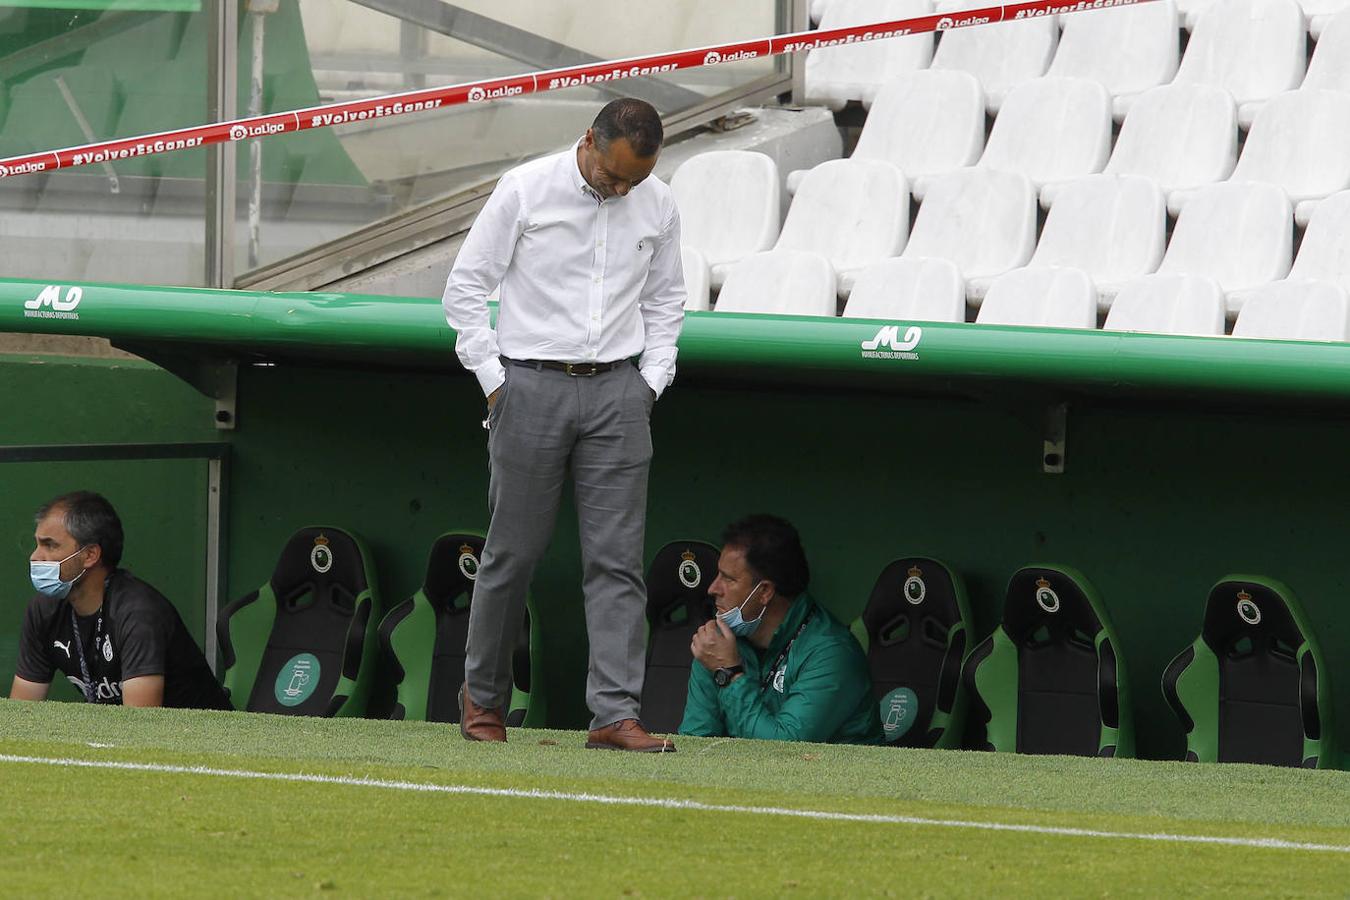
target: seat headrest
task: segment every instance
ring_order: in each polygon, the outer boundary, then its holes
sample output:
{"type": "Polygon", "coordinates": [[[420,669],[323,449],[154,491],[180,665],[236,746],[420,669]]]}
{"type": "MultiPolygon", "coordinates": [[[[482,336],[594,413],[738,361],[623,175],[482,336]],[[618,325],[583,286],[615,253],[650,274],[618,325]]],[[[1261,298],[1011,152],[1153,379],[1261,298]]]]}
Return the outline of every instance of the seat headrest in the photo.
{"type": "Polygon", "coordinates": [[[664,545],[654,557],[647,573],[646,582],[648,596],[647,617],[653,628],[670,620],[682,608],[688,617],[684,621],[704,621],[708,616],[712,603],[708,596],[708,590],[716,576],[720,551],[713,545],[699,541],[676,541],[664,545]]]}
{"type": "Polygon", "coordinates": [[[1050,567],[1026,567],[1014,574],[1009,583],[1003,613],[1003,629],[1016,644],[1024,644],[1033,639],[1044,627],[1053,641],[1084,636],[1095,642],[1096,635],[1103,629],[1102,621],[1091,597],[1093,592],[1091,585],[1077,573],[1050,567]]]}
{"type": "Polygon", "coordinates": [[[468,595],[471,591],[480,567],[485,540],[481,536],[464,533],[448,533],[440,536],[434,543],[429,556],[423,588],[428,600],[435,606],[449,606],[457,596],[468,595]]]}
{"type": "Polygon", "coordinates": [[[928,558],[912,557],[899,559],[888,564],[878,577],[861,618],[870,638],[875,638],[885,626],[899,615],[920,615],[934,618],[948,628],[962,620],[961,612],[957,600],[957,588],[951,571],[941,562],[928,558]]]}
{"type": "Polygon", "coordinates": [[[1202,634],[1211,647],[1220,648],[1232,645],[1246,636],[1258,646],[1264,647],[1277,640],[1295,650],[1307,641],[1290,608],[1296,601],[1289,589],[1277,583],[1239,579],[1226,579],[1215,585],[1207,600],[1202,634]]]}
{"type": "Polygon", "coordinates": [[[329,527],[310,527],[301,529],[294,533],[285,546],[271,576],[272,587],[278,597],[288,595],[301,585],[312,585],[319,592],[330,586],[340,586],[355,597],[368,589],[368,578],[359,543],[351,534],[339,528],[329,527]]]}

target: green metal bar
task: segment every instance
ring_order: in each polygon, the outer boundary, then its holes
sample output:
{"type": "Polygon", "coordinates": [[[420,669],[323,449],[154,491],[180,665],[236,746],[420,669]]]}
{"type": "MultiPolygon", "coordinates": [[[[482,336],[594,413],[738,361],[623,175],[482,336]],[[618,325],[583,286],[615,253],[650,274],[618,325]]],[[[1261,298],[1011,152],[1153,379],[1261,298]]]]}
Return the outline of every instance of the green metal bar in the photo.
{"type": "Polygon", "coordinates": [[[159,443],[155,444],[89,444],[67,445],[0,445],[0,463],[113,461],[182,459],[225,460],[228,456],[231,445],[226,443],[159,443]]]}
{"type": "MultiPolygon", "coordinates": [[[[1350,344],[1253,340],[918,322],[918,342],[910,351],[889,350],[916,324],[853,319],[690,313],[680,341],[680,372],[687,376],[810,386],[846,385],[858,389],[983,390],[1019,386],[1111,394],[1153,393],[1301,398],[1320,401],[1350,399],[1350,344]],[[877,351],[865,351],[862,344],[883,337],[877,351]]],[[[322,293],[256,293],[158,287],[102,285],[50,285],[32,281],[0,281],[0,331],[98,336],[118,341],[203,349],[243,360],[323,360],[336,365],[374,362],[396,368],[458,369],[451,334],[437,300],[322,293]]]]}

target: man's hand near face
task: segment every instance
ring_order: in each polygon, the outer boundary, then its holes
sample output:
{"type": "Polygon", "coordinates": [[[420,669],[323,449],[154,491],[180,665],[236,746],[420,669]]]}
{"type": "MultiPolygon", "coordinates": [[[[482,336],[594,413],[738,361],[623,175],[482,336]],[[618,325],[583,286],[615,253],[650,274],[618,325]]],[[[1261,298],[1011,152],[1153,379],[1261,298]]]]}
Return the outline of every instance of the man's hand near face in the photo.
{"type": "Polygon", "coordinates": [[[695,631],[691,644],[691,651],[694,657],[711,672],[719,668],[729,668],[739,665],[741,661],[735,637],[727,625],[719,619],[715,617],[695,631]]]}

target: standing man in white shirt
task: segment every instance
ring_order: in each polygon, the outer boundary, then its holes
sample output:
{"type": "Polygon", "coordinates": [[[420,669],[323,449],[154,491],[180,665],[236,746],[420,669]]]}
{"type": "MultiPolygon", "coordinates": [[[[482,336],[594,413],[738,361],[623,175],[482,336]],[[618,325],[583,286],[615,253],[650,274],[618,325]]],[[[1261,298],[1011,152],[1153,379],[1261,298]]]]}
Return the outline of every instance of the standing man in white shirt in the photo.
{"type": "Polygon", "coordinates": [[[646,597],[642,569],[648,473],[652,452],[649,419],[652,405],[673,379],[685,294],[681,265],[679,217],[670,187],[651,176],[664,138],[659,114],[644,101],[626,98],[606,104],[579,143],[565,151],[523,164],[503,175],[466,238],[450,273],[443,302],[461,363],[474,373],[487,399],[490,525],[474,589],[461,694],[461,732],[468,740],[505,741],[504,707],[510,696],[512,654],[533,572],[552,535],[565,478],[572,475],[579,522],[587,628],[590,646],[586,699],[593,716],[586,747],[651,752],[673,752],[674,743],[649,735],[637,719],[644,675],[646,597]],[[501,298],[496,331],[492,327],[485,297],[500,284],[501,298]]]}

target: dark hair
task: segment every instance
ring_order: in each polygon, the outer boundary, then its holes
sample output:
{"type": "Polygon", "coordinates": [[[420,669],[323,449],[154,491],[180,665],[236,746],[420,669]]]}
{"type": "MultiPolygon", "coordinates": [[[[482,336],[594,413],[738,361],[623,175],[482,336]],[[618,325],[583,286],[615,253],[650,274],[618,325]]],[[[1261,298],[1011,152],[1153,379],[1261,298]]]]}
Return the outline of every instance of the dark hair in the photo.
{"type": "Polygon", "coordinates": [[[601,151],[606,150],[612,141],[619,138],[625,138],[639,158],[653,157],[661,148],[663,141],[663,128],[659,114],[651,104],[635,98],[620,98],[606,104],[596,117],[591,126],[595,142],[601,151]]]}
{"type": "Polygon", "coordinates": [[[119,517],[108,500],[101,495],[91,491],[76,491],[59,496],[40,507],[35,514],[35,521],[40,522],[55,510],[62,510],[64,527],[81,547],[98,544],[102,551],[102,562],[110,569],[115,569],[120,563],[124,545],[124,533],[119,517]]]}
{"type": "Polygon", "coordinates": [[[795,597],[805,591],[809,581],[809,567],[796,529],[783,518],[767,514],[753,514],[729,525],[724,531],[722,537],[723,545],[743,549],[747,563],[756,576],[773,582],[778,592],[786,597],[795,597]]]}

